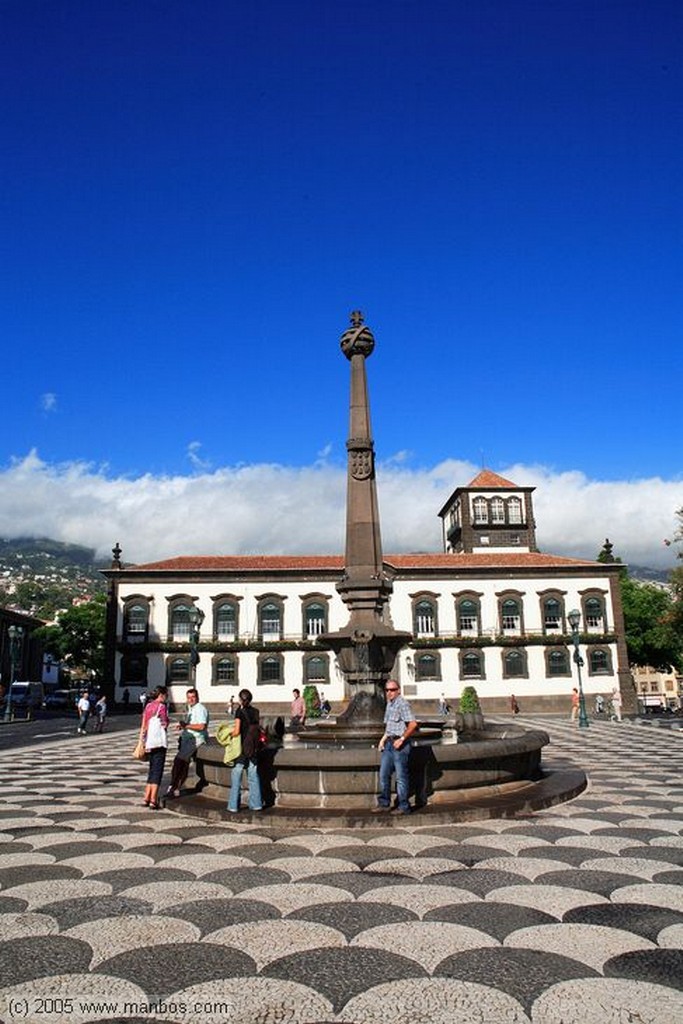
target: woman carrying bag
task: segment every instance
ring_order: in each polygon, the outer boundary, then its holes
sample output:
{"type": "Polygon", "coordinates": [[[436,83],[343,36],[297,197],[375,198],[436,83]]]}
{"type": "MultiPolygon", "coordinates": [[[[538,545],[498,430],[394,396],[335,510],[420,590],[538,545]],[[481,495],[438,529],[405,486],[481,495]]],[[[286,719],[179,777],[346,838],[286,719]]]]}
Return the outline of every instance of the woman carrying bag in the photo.
{"type": "Polygon", "coordinates": [[[149,757],[149,769],[143,804],[153,810],[159,810],[159,788],[161,784],[165,764],[167,745],[167,732],[169,721],[167,706],[167,686],[159,686],[152,692],[152,699],[147,701],[143,711],[140,735],[149,757]]]}
{"type": "Polygon", "coordinates": [[[241,752],[235,760],[232,770],[230,791],[227,809],[230,813],[237,813],[240,808],[240,796],[242,777],[245,766],[247,770],[249,797],[248,806],[251,811],[262,811],[262,797],[258,769],[258,755],[260,743],[259,713],[257,709],[251,706],[252,695],[249,690],[244,689],[239,692],[240,707],[236,710],[232,736],[241,738],[241,752]]]}

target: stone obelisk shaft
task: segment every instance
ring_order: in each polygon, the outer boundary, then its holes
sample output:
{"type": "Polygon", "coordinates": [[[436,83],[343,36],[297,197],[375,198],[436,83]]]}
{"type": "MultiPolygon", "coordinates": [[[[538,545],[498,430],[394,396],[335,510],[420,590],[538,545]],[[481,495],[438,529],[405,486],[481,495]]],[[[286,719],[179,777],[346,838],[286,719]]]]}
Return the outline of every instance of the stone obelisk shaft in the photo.
{"type": "Polygon", "coordinates": [[[393,668],[398,650],[410,640],[410,634],[397,632],[387,620],[386,610],[393,585],[384,570],[375,474],[374,447],[371,428],[365,361],[375,348],[373,334],[363,323],[362,316],[356,312],[351,315],[351,327],[342,335],[341,348],[351,365],[350,426],[348,442],[346,550],[344,573],[336,588],[349,610],[349,621],[340,631],[322,635],[318,641],[335,652],[351,698],[348,708],[340,718],[360,726],[364,723],[373,728],[381,721],[384,708],[383,685],[393,668]]]}

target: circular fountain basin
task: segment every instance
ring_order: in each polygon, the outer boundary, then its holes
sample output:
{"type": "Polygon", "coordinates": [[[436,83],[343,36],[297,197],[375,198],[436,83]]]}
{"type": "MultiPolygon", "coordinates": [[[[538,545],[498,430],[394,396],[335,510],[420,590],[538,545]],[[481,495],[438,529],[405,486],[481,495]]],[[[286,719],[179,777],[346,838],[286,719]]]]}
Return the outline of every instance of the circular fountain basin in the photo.
{"type": "MultiPolygon", "coordinates": [[[[411,799],[415,808],[445,809],[472,796],[503,800],[542,780],[541,751],[549,742],[548,734],[540,730],[527,730],[515,725],[504,726],[488,725],[479,731],[452,738],[445,736],[439,741],[423,740],[414,744],[410,757],[411,799]]],[[[262,753],[259,768],[265,804],[276,811],[301,812],[302,818],[322,812],[369,812],[375,807],[379,783],[380,751],[374,746],[346,746],[341,740],[336,744],[289,739],[283,745],[268,745],[262,753]]],[[[197,769],[201,784],[201,797],[221,803],[225,807],[230,786],[231,766],[223,764],[223,748],[213,739],[199,748],[197,759],[197,769]]]]}

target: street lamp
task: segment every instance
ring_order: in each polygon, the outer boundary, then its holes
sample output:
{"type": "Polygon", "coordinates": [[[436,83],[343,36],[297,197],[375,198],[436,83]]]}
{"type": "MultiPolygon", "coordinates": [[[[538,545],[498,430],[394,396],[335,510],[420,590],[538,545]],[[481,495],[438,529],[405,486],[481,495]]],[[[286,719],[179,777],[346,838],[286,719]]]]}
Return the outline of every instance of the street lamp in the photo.
{"type": "Polygon", "coordinates": [[[573,659],[577,667],[579,698],[579,713],[578,726],[584,728],[589,727],[589,721],[586,710],[585,697],[582,684],[581,668],[584,663],[579,651],[579,625],[581,617],[580,612],[576,609],[569,612],[567,616],[572,632],[572,640],[574,647],[573,659]]]}
{"type": "Polygon", "coordinates": [[[16,679],[16,673],[17,667],[20,663],[21,649],[23,641],[23,627],[12,624],[8,628],[10,663],[10,684],[8,690],[6,699],[4,720],[7,722],[11,721],[12,711],[12,686],[16,679]]]}
{"type": "Polygon", "coordinates": [[[205,617],[205,613],[193,604],[188,613],[190,625],[189,641],[190,647],[189,681],[190,687],[194,687],[196,678],[196,667],[200,660],[199,652],[198,648],[202,623],[205,617]]]}

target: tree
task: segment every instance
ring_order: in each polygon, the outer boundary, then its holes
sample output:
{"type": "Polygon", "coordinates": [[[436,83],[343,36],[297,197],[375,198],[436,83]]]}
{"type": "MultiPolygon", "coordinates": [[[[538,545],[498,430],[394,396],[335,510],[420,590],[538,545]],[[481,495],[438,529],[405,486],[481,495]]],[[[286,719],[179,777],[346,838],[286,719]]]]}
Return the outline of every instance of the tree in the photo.
{"type": "Polygon", "coordinates": [[[56,625],[47,626],[35,631],[34,636],[43,642],[46,652],[64,663],[71,669],[99,679],[103,679],[105,664],[105,637],[106,599],[105,595],[97,595],[93,600],[83,604],[74,606],[61,613],[56,625]]]}
{"type": "Polygon", "coordinates": [[[641,583],[625,575],[621,580],[621,592],[624,615],[626,639],[630,664],[642,666],[649,665],[656,669],[667,671],[673,666],[679,668],[683,663],[683,639],[676,625],[674,610],[674,600],[669,591],[651,584],[641,583]]]}
{"type": "MultiPolygon", "coordinates": [[[[669,589],[653,584],[640,582],[630,577],[626,566],[620,569],[620,586],[629,663],[633,665],[644,666],[648,665],[656,669],[667,671],[673,666],[679,669],[683,664],[683,637],[676,621],[675,601],[669,589]]],[[[621,564],[621,558],[613,556],[611,543],[607,539],[596,560],[604,563],[621,564]]]]}
{"type": "MultiPolygon", "coordinates": [[[[673,594],[672,616],[674,627],[683,639],[683,564],[671,571],[669,579],[673,594]]],[[[676,511],[678,525],[674,535],[674,543],[681,546],[677,553],[677,558],[683,561],[683,507],[676,511]]]]}

